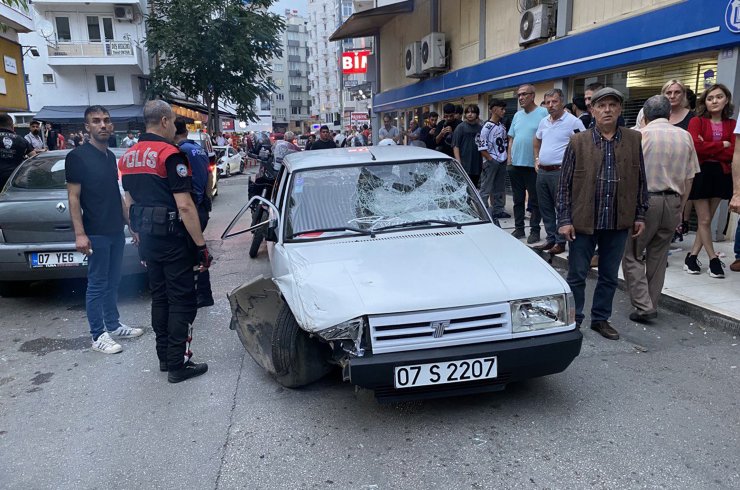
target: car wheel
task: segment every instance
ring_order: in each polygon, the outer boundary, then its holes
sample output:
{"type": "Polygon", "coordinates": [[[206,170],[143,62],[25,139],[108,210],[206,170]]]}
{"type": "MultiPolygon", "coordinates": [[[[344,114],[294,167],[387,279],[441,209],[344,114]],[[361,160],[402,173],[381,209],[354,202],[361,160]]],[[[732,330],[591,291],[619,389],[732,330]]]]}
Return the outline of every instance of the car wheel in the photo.
{"type": "Polygon", "coordinates": [[[239,169],[239,173],[242,174],[244,173],[245,167],[244,163],[242,160],[240,163],[239,169]]]}
{"type": "Polygon", "coordinates": [[[272,358],[276,373],[276,379],[283,386],[290,388],[295,388],[307,385],[320,379],[330,372],[332,367],[327,361],[330,355],[330,350],[328,346],[311,337],[299,327],[288,305],[284,304],[278,316],[272,336],[272,358]]]}
{"type": "Polygon", "coordinates": [[[227,178],[231,176],[230,167],[230,166],[228,163],[225,167],[225,175],[223,175],[227,178]]]}

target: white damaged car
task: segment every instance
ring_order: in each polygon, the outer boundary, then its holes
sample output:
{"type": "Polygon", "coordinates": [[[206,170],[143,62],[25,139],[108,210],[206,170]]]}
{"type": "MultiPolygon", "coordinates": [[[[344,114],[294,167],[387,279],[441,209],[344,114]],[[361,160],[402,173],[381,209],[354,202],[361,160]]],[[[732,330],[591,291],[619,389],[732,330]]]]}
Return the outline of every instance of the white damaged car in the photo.
{"type": "MultiPolygon", "coordinates": [[[[270,198],[254,197],[270,208],[269,221],[264,222],[270,259],[272,277],[259,277],[234,290],[229,296],[232,312],[231,326],[255,361],[286,387],[299,387],[317,380],[338,365],[346,382],[375,391],[377,399],[393,400],[469,394],[502,389],[507,383],[564,371],[580,352],[582,336],[575,324],[574,304],[570,289],[562,277],[530,249],[493,224],[479,196],[459,163],[439,152],[413,147],[365,147],[295,153],[286,156],[270,198]]],[[[224,238],[252,230],[230,231],[249,207],[245,206],[224,233],[224,238]]]]}

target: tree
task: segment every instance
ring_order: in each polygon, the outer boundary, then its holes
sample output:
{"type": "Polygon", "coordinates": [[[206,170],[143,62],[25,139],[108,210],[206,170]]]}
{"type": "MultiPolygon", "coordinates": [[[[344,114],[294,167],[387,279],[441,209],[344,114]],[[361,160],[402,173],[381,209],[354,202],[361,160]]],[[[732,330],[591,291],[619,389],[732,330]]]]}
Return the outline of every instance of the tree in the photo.
{"type": "MultiPolygon", "coordinates": [[[[0,0],[0,3],[6,5],[7,7],[14,8],[20,11],[24,12],[28,12],[28,0],[0,0]]],[[[0,31],[6,32],[9,27],[5,24],[0,22],[0,31]]]]}
{"type": "Polygon", "coordinates": [[[201,97],[209,111],[209,131],[218,128],[218,105],[220,100],[229,100],[236,105],[237,115],[244,119],[257,120],[257,114],[253,108],[257,97],[268,98],[275,87],[270,77],[272,57],[281,55],[281,43],[280,36],[285,25],[281,17],[266,10],[274,0],[151,0],[151,13],[147,17],[147,49],[154,58],[149,94],[153,97],[170,95],[172,87],[176,87],[190,97],[201,97]]]}

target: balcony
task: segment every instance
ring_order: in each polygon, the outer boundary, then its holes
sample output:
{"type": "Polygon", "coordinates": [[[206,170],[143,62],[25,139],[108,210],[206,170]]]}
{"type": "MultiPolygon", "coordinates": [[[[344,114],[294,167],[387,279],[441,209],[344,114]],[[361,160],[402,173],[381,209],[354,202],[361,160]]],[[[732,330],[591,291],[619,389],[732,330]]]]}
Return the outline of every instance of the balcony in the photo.
{"type": "Polygon", "coordinates": [[[300,62],[302,61],[300,56],[298,55],[289,55],[288,57],[288,61],[291,62],[300,62]]]}
{"type": "Polygon", "coordinates": [[[302,77],[302,72],[299,70],[289,70],[289,77],[302,77]]]}
{"type": "Polygon", "coordinates": [[[48,65],[55,66],[104,65],[108,66],[113,65],[133,66],[138,65],[141,69],[142,55],[141,49],[129,41],[117,41],[96,42],[84,41],[74,41],[58,42],[56,46],[48,46],[48,65]]]}
{"type": "Polygon", "coordinates": [[[290,85],[289,88],[289,92],[303,92],[306,90],[300,85],[290,85]]]}

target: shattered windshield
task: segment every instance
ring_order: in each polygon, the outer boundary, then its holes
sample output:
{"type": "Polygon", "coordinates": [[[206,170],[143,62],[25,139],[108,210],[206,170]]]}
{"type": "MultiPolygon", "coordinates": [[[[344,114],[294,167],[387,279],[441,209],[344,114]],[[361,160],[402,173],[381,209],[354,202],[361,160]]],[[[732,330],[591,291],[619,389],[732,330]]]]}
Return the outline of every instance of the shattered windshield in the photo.
{"type": "Polygon", "coordinates": [[[286,238],[309,238],[346,235],[371,232],[383,229],[401,227],[405,224],[420,226],[461,225],[489,220],[479,203],[476,191],[470,186],[461,169],[452,160],[370,165],[308,170],[296,172],[292,181],[287,204],[286,238]]]}

